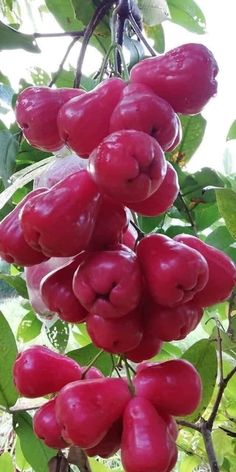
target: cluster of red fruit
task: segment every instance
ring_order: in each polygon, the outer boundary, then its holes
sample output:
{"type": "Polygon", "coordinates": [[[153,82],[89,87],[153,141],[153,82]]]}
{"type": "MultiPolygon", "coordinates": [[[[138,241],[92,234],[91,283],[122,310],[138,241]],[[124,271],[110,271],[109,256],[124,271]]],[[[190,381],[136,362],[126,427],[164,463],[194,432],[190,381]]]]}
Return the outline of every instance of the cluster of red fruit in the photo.
{"type": "Polygon", "coordinates": [[[73,445],[83,448],[88,456],[98,455],[104,458],[109,457],[120,449],[123,466],[127,472],[152,471],[170,472],[177,461],[177,450],[175,442],[178,434],[177,426],[173,416],[184,416],[192,413],[198,405],[201,398],[201,382],[198,374],[191,364],[183,360],[173,360],[156,364],[147,362],[139,365],[133,380],[133,389],[130,389],[125,378],[105,378],[98,369],[93,367],[86,371],[74,361],[65,356],[55,353],[44,347],[34,346],[19,354],[14,366],[14,378],[16,386],[20,393],[27,397],[33,398],[44,395],[57,394],[54,398],[43,405],[36,413],[33,420],[35,434],[49,446],[60,449],[73,445]]]}

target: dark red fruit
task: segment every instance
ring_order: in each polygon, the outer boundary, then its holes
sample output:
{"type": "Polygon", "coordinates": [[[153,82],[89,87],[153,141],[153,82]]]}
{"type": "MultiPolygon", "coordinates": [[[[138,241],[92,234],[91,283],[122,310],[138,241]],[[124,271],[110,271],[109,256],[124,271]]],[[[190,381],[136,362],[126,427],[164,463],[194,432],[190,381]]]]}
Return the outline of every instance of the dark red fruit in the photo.
{"type": "Polygon", "coordinates": [[[111,426],[106,435],[102,440],[102,441],[92,448],[88,449],[85,450],[86,454],[90,457],[96,456],[97,455],[103,458],[108,458],[114,455],[120,448],[122,432],[122,418],[120,418],[111,426]]]}
{"type": "Polygon", "coordinates": [[[55,409],[55,399],[52,399],[44,405],[38,409],[34,416],[33,421],[33,427],[35,435],[45,443],[49,447],[57,449],[63,449],[69,446],[69,444],[65,442],[61,435],[61,428],[58,423],[56,418],[55,409]]]}
{"type": "Polygon", "coordinates": [[[13,373],[15,385],[20,394],[29,398],[35,398],[57,392],[65,385],[70,382],[81,379],[82,371],[81,367],[73,360],[61,354],[54,352],[46,347],[35,345],[18,354],[18,355],[14,364],[13,373]]]}
{"type": "Polygon", "coordinates": [[[134,66],[131,72],[131,83],[141,83],[147,86],[159,96],[165,99],[173,108],[176,112],[184,114],[194,114],[199,113],[211,97],[215,95],[217,91],[217,83],[215,79],[218,72],[218,66],[214,57],[211,51],[201,44],[188,43],[176,48],[161,56],[145,59],[134,66]]]}

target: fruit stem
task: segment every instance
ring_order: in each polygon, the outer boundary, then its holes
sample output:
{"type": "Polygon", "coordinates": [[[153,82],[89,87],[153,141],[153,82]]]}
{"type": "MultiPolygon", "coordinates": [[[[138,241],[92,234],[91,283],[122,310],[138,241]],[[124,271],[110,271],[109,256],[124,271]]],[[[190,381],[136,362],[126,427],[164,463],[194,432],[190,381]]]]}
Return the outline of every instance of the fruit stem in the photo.
{"type": "Polygon", "coordinates": [[[119,44],[115,43],[113,43],[109,48],[104,58],[101,68],[99,76],[99,82],[101,82],[102,81],[106,66],[110,55],[112,51],[116,51],[117,50],[119,51],[119,55],[122,61],[123,68],[124,74],[124,78],[127,82],[129,79],[129,74],[125,61],[123,53],[122,48],[119,44]]]}
{"type": "Polygon", "coordinates": [[[143,43],[152,56],[157,56],[157,54],[156,52],[150,45],[143,34],[139,26],[134,18],[132,13],[130,12],[128,19],[131,25],[137,36],[143,43]]]}
{"type": "Polygon", "coordinates": [[[95,356],[89,364],[87,365],[85,370],[83,372],[82,377],[83,379],[86,374],[95,363],[97,360],[101,355],[104,351],[101,349],[95,356]]]}
{"type": "Polygon", "coordinates": [[[133,394],[134,394],[135,390],[132,380],[132,378],[130,372],[130,367],[128,362],[125,356],[122,356],[122,357],[124,364],[126,372],[126,375],[130,392],[133,394]]]}

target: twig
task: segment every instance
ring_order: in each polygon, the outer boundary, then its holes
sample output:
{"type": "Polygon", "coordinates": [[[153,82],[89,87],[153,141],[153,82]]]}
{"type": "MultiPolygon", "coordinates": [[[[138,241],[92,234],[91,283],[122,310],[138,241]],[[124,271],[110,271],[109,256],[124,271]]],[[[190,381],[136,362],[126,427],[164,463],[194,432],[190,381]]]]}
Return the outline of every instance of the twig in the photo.
{"type": "Polygon", "coordinates": [[[201,428],[201,433],[203,437],[205,447],[210,467],[211,472],[220,472],[215,453],[212,440],[211,432],[206,421],[202,419],[201,428]]]}
{"type": "Polygon", "coordinates": [[[224,391],[227,386],[227,385],[236,372],[236,365],[229,373],[226,377],[221,379],[217,396],[210,416],[208,420],[206,421],[207,427],[211,432],[213,425],[213,424],[215,420],[218,410],[224,391]]]}
{"type": "Polygon", "coordinates": [[[188,220],[191,225],[193,231],[196,236],[198,236],[197,231],[197,229],[191,213],[191,212],[188,207],[181,193],[179,193],[178,197],[180,200],[183,206],[186,213],[187,217],[188,220]]]}
{"type": "Polygon", "coordinates": [[[58,69],[54,76],[50,82],[48,86],[51,87],[55,84],[57,80],[63,69],[63,67],[68,56],[75,43],[80,39],[79,37],[75,37],[71,42],[68,47],[64,56],[60,64],[59,65],[58,69]]]}
{"type": "Polygon", "coordinates": [[[200,425],[199,425],[196,423],[189,422],[185,420],[176,420],[177,424],[180,426],[185,427],[196,430],[196,431],[201,432],[201,430],[200,425]]]}
{"type": "Polygon", "coordinates": [[[64,37],[68,36],[80,38],[81,37],[84,35],[85,30],[81,30],[79,31],[62,32],[52,33],[36,33],[38,32],[33,33],[33,36],[35,39],[40,38],[49,38],[60,37],[64,37]]]}
{"type": "Polygon", "coordinates": [[[128,19],[131,25],[137,36],[143,43],[152,56],[154,57],[157,55],[156,52],[150,45],[146,39],[138,25],[133,16],[131,12],[128,19]]]}

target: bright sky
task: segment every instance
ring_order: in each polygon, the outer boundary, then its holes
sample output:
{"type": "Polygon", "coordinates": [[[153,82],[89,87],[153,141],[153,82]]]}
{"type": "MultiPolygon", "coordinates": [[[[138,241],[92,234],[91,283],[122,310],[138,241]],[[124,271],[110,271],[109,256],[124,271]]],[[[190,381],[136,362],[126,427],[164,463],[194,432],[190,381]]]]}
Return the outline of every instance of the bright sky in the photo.
{"type": "MultiPolygon", "coordinates": [[[[207,165],[222,171],[223,154],[226,148],[226,135],[231,124],[236,118],[236,89],[235,85],[236,65],[235,47],[236,43],[236,29],[235,25],[236,11],[236,0],[225,0],[224,3],[214,0],[196,0],[204,12],[207,20],[207,33],[203,35],[198,35],[188,32],[184,29],[174,25],[167,21],[164,25],[166,36],[166,50],[170,49],[187,42],[201,42],[211,49],[217,59],[220,70],[218,77],[218,95],[210,101],[203,113],[207,121],[207,130],[202,144],[189,165],[189,169],[193,171],[207,165]]],[[[27,76],[26,70],[36,66],[52,71],[56,71],[70,40],[66,38],[60,39],[42,39],[38,42],[43,54],[33,54],[22,51],[8,51],[0,53],[0,70],[10,76],[13,87],[17,85],[19,78],[27,76]]],[[[34,31],[45,32],[54,32],[60,30],[57,24],[51,16],[44,17],[43,24],[38,12],[39,0],[33,0],[33,16],[24,23],[24,32],[30,33],[34,31]],[[32,21],[34,25],[32,30],[32,21]]],[[[99,67],[100,61],[99,55],[91,54],[91,49],[86,56],[84,67],[84,73],[92,73],[99,67]]],[[[79,49],[79,44],[74,47],[69,59],[71,65],[75,67],[79,49]]],[[[232,155],[236,156],[236,140],[227,144],[227,148],[231,151],[232,155]]],[[[232,168],[236,171],[236,157],[232,168]]],[[[22,1],[22,6],[27,4],[22,1]]]]}

